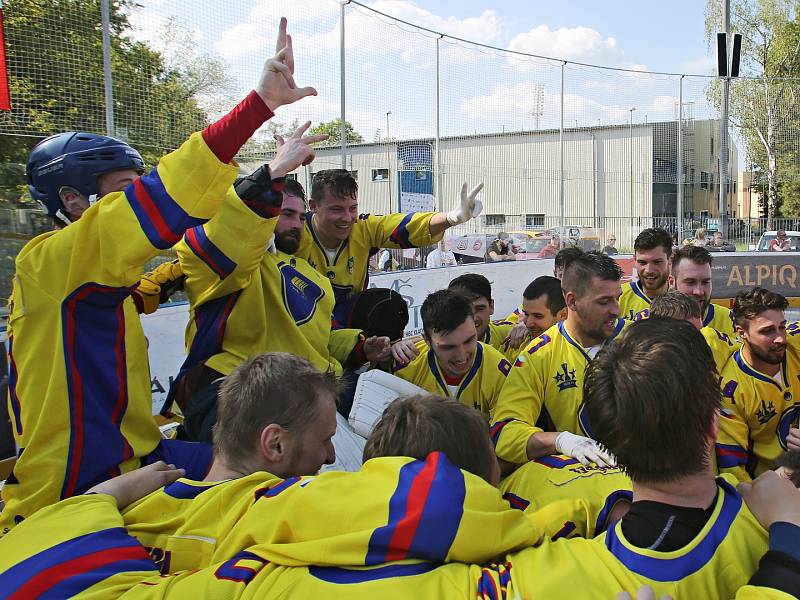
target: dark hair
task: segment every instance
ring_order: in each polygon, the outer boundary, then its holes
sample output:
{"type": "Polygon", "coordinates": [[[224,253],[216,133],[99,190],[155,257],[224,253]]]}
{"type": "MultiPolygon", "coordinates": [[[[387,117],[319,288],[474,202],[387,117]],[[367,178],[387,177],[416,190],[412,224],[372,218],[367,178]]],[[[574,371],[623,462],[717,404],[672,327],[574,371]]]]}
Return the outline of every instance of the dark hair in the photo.
{"type": "Polygon", "coordinates": [[[466,297],[469,301],[473,301],[480,297],[484,298],[491,301],[492,297],[491,283],[485,276],[475,273],[468,273],[457,277],[450,282],[447,289],[459,292],[466,297]]]}
{"type": "Polygon", "coordinates": [[[560,269],[565,270],[573,260],[585,253],[580,247],[568,247],[560,250],[554,257],[554,269],[556,270],[560,269]]]}
{"type": "Polygon", "coordinates": [[[324,195],[325,190],[328,189],[331,195],[337,198],[356,198],[358,191],[358,184],[354,177],[346,169],[330,169],[317,172],[312,180],[311,193],[311,199],[316,202],[320,202],[324,195]]]}
{"type": "Polygon", "coordinates": [[[736,296],[733,304],[732,311],[735,322],[739,325],[744,326],[744,322],[754,318],[758,315],[768,310],[785,310],[788,306],[788,302],[786,298],[780,294],[761,287],[756,287],[751,290],[739,292],[736,296]]]}
{"type": "Polygon", "coordinates": [[[634,252],[641,250],[652,250],[659,247],[663,248],[668,258],[672,253],[673,246],[671,234],[662,228],[649,228],[640,232],[634,242],[634,252]]]}
{"type": "Polygon", "coordinates": [[[566,268],[562,277],[562,289],[565,293],[571,291],[579,295],[584,294],[595,277],[605,281],[619,281],[622,276],[622,270],[615,260],[607,255],[593,252],[588,253],[584,252],[574,258],[566,268]]]}
{"type": "Polygon", "coordinates": [[[423,303],[420,311],[424,332],[429,336],[433,333],[447,333],[454,330],[461,325],[469,318],[473,317],[473,311],[469,300],[461,293],[448,289],[435,291],[428,296],[423,303]]]}
{"type": "Polygon", "coordinates": [[[776,461],[776,467],[783,467],[791,472],[790,479],[795,486],[796,487],[800,488],[800,451],[791,450],[782,454],[776,461]]]}
{"type": "Polygon", "coordinates": [[[423,460],[433,451],[443,452],[454,465],[490,482],[496,459],[489,438],[485,419],[480,412],[453,399],[423,394],[395,400],[389,405],[375,426],[364,447],[363,460],[387,456],[405,456],[423,460]]]}
{"type": "Polygon", "coordinates": [[[301,430],[310,424],[318,414],[318,402],[320,394],[326,392],[336,399],[340,392],[338,383],[332,373],[318,371],[308,360],[288,353],[271,352],[248,359],[227,376],[219,389],[218,400],[218,419],[213,430],[214,452],[232,463],[249,460],[264,427],[270,424],[277,424],[287,429],[301,430]]]}
{"type": "Polygon", "coordinates": [[[702,318],[702,312],[699,304],[689,295],[676,290],[670,290],[667,292],[657,296],[651,301],[649,312],[651,317],[668,317],[679,320],[686,320],[690,318],[702,318]]]}
{"type": "Polygon", "coordinates": [[[555,315],[566,306],[560,280],[552,276],[540,276],[528,285],[523,293],[523,298],[527,300],[534,300],[544,295],[547,295],[547,306],[553,316],[555,315]]]}
{"type": "Polygon", "coordinates": [[[678,267],[683,260],[688,260],[699,265],[706,264],[713,265],[713,256],[706,248],[699,246],[687,245],[677,250],[674,255],[672,261],[672,271],[673,277],[677,273],[678,267]]]}
{"type": "Polygon", "coordinates": [[[305,191],[301,184],[295,180],[291,179],[286,179],[284,183],[283,192],[288,195],[300,198],[305,202],[306,198],[305,191]]]}
{"type": "Polygon", "coordinates": [[[722,400],[715,364],[711,351],[701,333],[688,322],[664,317],[633,322],[619,338],[607,346],[588,367],[584,387],[584,396],[589,424],[595,438],[612,453],[634,481],[657,483],[674,481],[682,477],[698,473],[709,466],[711,458],[711,433],[722,400]]]}

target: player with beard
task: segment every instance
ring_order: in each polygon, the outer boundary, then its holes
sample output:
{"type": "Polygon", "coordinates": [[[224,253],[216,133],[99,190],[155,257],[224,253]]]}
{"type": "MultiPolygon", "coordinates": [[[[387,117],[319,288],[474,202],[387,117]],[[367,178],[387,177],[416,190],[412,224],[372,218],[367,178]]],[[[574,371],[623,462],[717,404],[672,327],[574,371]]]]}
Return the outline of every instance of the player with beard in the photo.
{"type": "Polygon", "coordinates": [[[589,253],[575,258],[566,269],[561,283],[567,310],[567,319],[557,323],[527,345],[515,362],[496,407],[492,434],[499,458],[509,463],[521,464],[544,455],[562,453],[576,458],[585,464],[595,462],[601,466],[613,462],[592,439],[588,425],[582,417],[584,371],[606,342],[615,338],[623,329],[625,321],[619,317],[619,305],[621,269],[613,259],[605,255],[589,253]]]}
{"type": "Polygon", "coordinates": [[[620,308],[620,315],[627,320],[634,320],[638,317],[646,317],[650,303],[655,296],[665,293],[668,288],[668,282],[670,259],[672,252],[672,240],[670,234],[662,228],[650,228],[642,231],[636,238],[634,242],[634,262],[638,277],[637,281],[628,282],[622,286],[622,295],[619,302],[620,308]]]}
{"type": "Polygon", "coordinates": [[[703,327],[709,326],[735,339],[738,335],[734,330],[734,321],[730,310],[723,306],[711,303],[712,283],[711,267],[713,262],[713,255],[703,247],[693,246],[687,246],[675,252],[672,264],[672,269],[669,280],[670,287],[687,294],[694,298],[701,307],[703,327]]]}
{"type": "MultiPolygon", "coordinates": [[[[206,398],[209,386],[251,356],[268,352],[287,352],[306,358],[318,369],[340,376],[344,369],[387,358],[390,350],[388,338],[376,337],[365,339],[361,331],[349,329],[330,331],[334,297],[329,280],[305,261],[295,256],[305,222],[304,191],[296,182],[283,180],[283,175],[315,157],[310,145],[318,136],[302,137],[311,123],[306,123],[280,145],[274,161],[233,185],[216,217],[189,232],[176,248],[186,280],[192,315],[187,330],[188,355],[170,392],[184,406],[194,394],[206,398]],[[273,235],[275,248],[269,243],[273,235]]],[[[210,430],[205,428],[192,438],[202,439],[210,435],[210,430]]]]}
{"type": "Polygon", "coordinates": [[[800,349],[787,342],[785,311],[789,303],[782,295],[757,287],[749,291],[738,293],[733,310],[737,331],[743,339],[743,347],[734,353],[720,370],[723,401],[716,449],[717,461],[720,470],[733,472],[740,480],[746,481],[776,466],[776,461],[789,446],[788,437],[797,438],[797,424],[800,407],[796,399],[798,388],[797,378],[800,373],[800,349]]]}

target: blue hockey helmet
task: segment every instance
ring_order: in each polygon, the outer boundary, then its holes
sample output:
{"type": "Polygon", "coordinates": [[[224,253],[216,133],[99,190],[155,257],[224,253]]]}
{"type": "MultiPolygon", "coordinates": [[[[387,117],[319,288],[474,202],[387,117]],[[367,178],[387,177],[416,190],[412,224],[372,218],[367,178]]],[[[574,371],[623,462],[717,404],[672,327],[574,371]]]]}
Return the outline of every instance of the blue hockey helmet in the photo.
{"type": "Polygon", "coordinates": [[[144,164],[140,154],[126,143],[114,138],[96,134],[80,132],[65,132],[48,137],[37,144],[31,151],[26,168],[26,177],[31,196],[52,216],[63,215],[64,208],[58,191],[64,186],[73,188],[88,199],[98,194],[97,183],[98,176],[116,170],[131,169],[142,175],[144,169],[144,164]]]}

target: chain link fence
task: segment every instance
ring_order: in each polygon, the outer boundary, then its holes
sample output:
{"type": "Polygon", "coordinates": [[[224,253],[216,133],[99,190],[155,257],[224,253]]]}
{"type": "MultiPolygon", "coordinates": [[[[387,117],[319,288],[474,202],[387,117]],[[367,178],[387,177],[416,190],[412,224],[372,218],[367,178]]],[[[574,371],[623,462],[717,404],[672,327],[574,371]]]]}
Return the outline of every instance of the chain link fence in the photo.
{"type": "MultiPolygon", "coordinates": [[[[786,214],[800,214],[800,165],[797,158],[798,81],[739,79],[731,84],[731,132],[726,215],[720,212],[721,151],[717,77],[647,72],[638,67],[611,68],[537,56],[529,52],[536,30],[517,36],[507,49],[494,48],[500,28],[490,13],[466,20],[442,19],[420,8],[391,17],[375,9],[394,10],[398,6],[329,0],[228,0],[223,10],[217,3],[182,0],[6,0],[4,4],[11,111],[0,114],[0,201],[0,238],[3,242],[0,295],[7,295],[14,256],[26,238],[50,226],[31,212],[22,168],[30,147],[47,134],[74,129],[117,135],[139,149],[150,164],[235,104],[257,81],[264,59],[272,53],[278,20],[286,15],[295,46],[297,84],[316,86],[319,95],[280,110],[239,153],[243,171],[265,161],[274,151],[274,135],[286,133],[308,118],[332,136],[313,163],[293,175],[308,188],[315,171],[345,167],[359,179],[361,211],[381,213],[425,208],[447,210],[456,205],[462,183],[484,181],[484,214],[457,233],[540,230],[558,227],[592,230],[601,248],[612,233],[621,249],[629,249],[641,228],[661,225],[685,239],[701,228],[716,230],[727,217],[730,241],[743,251],[756,244],[764,232],[780,228],[797,231],[794,218],[762,220],[760,199],[772,189],[783,199],[786,214]],[[102,1],[109,5],[110,72],[103,65],[102,1]],[[758,93],[782,98],[763,114],[748,112],[758,93]],[[767,149],[777,158],[774,174],[765,169],[767,149]],[[105,85],[110,84],[112,103],[104,101],[105,85]]],[[[399,258],[409,263],[424,264],[424,256],[399,258]]]]}

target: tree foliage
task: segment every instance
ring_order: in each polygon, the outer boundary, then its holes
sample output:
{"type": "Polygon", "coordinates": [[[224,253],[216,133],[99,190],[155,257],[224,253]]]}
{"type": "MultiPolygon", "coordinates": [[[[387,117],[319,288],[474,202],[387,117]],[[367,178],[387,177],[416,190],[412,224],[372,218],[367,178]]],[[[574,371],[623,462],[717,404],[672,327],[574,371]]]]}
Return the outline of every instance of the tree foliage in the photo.
{"type": "MultiPolygon", "coordinates": [[[[341,138],[341,119],[337,118],[330,121],[320,123],[310,129],[309,135],[327,134],[330,138],[323,144],[328,145],[339,145],[341,138]]],[[[349,121],[345,121],[346,139],[348,144],[358,144],[364,141],[362,135],[355,130],[353,126],[349,121]]]]}
{"type": "MultiPolygon", "coordinates": [[[[65,130],[81,130],[106,133],[105,118],[101,14],[99,0],[5,0],[4,9],[7,44],[7,60],[12,110],[0,116],[0,157],[6,163],[24,163],[31,147],[43,137],[65,130]]],[[[128,14],[136,8],[135,0],[110,0],[110,24],[115,133],[140,151],[147,162],[152,165],[165,152],[175,148],[191,133],[207,125],[208,117],[203,101],[227,91],[224,67],[218,60],[197,54],[192,46],[192,40],[181,36],[179,26],[172,21],[161,34],[167,48],[171,44],[174,51],[167,55],[132,37],[128,14]]],[[[0,187],[6,190],[21,186],[24,182],[0,172],[0,187]]]]}

